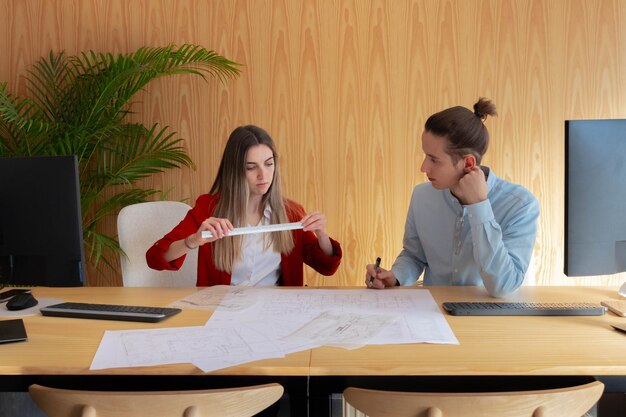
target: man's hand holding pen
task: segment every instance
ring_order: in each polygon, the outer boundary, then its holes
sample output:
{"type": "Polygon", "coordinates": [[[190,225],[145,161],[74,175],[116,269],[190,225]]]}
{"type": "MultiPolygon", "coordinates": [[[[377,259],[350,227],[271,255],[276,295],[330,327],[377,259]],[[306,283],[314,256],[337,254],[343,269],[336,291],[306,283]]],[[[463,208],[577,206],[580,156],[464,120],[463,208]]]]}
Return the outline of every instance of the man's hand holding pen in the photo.
{"type": "Polygon", "coordinates": [[[380,258],[377,258],[375,264],[367,264],[367,271],[365,281],[367,287],[374,289],[382,289],[388,287],[392,287],[398,285],[394,274],[392,271],[388,271],[380,267],[380,258]]]}

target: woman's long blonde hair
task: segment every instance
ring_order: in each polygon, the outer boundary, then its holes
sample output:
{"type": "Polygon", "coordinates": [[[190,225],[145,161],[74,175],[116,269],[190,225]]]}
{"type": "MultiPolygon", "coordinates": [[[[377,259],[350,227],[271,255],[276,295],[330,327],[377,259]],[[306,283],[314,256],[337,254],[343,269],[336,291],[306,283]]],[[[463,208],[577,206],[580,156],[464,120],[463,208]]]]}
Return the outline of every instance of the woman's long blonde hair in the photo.
{"type": "MultiPolygon", "coordinates": [[[[271,211],[270,224],[288,223],[288,217],[280,186],[280,174],[278,157],[273,140],[265,130],[253,125],[249,125],[236,128],[230,135],[224,150],[216,178],[210,190],[210,194],[219,195],[213,217],[229,219],[235,228],[245,226],[246,212],[250,192],[246,179],[246,158],[248,150],[252,147],[260,145],[267,145],[273,153],[275,168],[272,182],[267,192],[262,199],[261,205],[262,209],[269,204],[271,211]]],[[[241,258],[242,236],[234,236],[213,242],[213,259],[216,269],[232,273],[233,262],[241,258]]],[[[273,249],[280,253],[290,253],[294,246],[291,230],[266,234],[266,248],[273,244],[273,249]]]]}

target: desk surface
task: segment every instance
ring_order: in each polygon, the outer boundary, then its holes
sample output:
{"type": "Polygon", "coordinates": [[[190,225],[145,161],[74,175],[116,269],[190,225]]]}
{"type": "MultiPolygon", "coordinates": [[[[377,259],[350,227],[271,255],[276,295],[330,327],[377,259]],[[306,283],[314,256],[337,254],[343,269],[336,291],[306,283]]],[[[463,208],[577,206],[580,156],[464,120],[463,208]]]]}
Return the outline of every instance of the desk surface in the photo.
{"type": "MultiPolygon", "coordinates": [[[[406,375],[626,375],[626,334],[614,330],[609,324],[626,323],[626,319],[607,312],[605,316],[551,317],[466,317],[445,315],[461,345],[433,345],[425,344],[378,346],[367,346],[354,351],[325,347],[312,350],[310,376],[367,375],[393,376],[406,375]]],[[[597,302],[619,298],[616,288],[600,287],[523,287],[506,300],[517,300],[541,302],[597,302]]],[[[489,300],[480,287],[429,287],[439,305],[445,301],[478,301],[489,300]]]]}
{"type": "MultiPolygon", "coordinates": [[[[351,375],[363,376],[440,375],[626,375],[626,334],[613,330],[609,324],[626,323],[626,319],[609,313],[600,317],[446,317],[461,345],[437,345],[425,344],[368,346],[354,350],[324,347],[291,354],[284,358],[258,361],[214,372],[211,375],[328,376],[351,375]]],[[[180,314],[157,324],[33,316],[23,318],[29,338],[27,342],[0,345],[0,375],[203,375],[201,371],[189,364],[89,371],[89,366],[105,330],[113,330],[202,325],[211,316],[209,311],[185,310],[180,314]]],[[[95,287],[73,288],[38,288],[33,289],[34,297],[54,297],[69,301],[146,305],[166,305],[193,292],[196,288],[111,288],[95,287]]],[[[616,288],[600,287],[524,287],[507,299],[534,301],[576,301],[597,302],[618,298],[616,288]]],[[[444,301],[492,300],[481,287],[430,287],[431,292],[439,304],[444,301]]]]}
{"type": "MultiPolygon", "coordinates": [[[[146,323],[36,316],[28,316],[23,318],[29,341],[0,345],[0,375],[84,375],[205,375],[202,371],[190,364],[182,364],[158,366],[109,369],[98,371],[90,371],[89,367],[105,330],[118,330],[175,327],[203,325],[211,315],[209,311],[191,310],[184,310],[180,313],[160,323],[146,323]]],[[[105,287],[51,288],[35,287],[32,294],[36,297],[53,297],[68,301],[119,304],[164,306],[193,292],[197,288],[139,288],[105,287]]],[[[213,372],[214,375],[248,375],[307,376],[311,351],[304,351],[291,354],[284,358],[258,361],[213,372]]]]}

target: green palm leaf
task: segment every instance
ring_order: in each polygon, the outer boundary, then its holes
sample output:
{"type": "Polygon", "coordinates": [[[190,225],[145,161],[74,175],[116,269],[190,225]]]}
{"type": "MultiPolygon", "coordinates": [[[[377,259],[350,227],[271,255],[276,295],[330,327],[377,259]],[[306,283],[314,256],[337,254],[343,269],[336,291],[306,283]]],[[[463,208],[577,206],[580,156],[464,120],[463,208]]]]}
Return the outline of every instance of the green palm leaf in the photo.
{"type": "Polygon", "coordinates": [[[236,77],[240,73],[239,64],[201,46],[186,44],[181,46],[145,47],[131,53],[117,55],[92,51],[86,51],[74,56],[52,52],[29,68],[26,77],[27,97],[15,97],[9,93],[6,83],[0,83],[0,156],[55,155],[78,155],[85,244],[91,261],[96,265],[100,260],[109,261],[102,256],[106,251],[120,252],[119,246],[113,237],[104,234],[98,230],[102,219],[117,212],[126,205],[142,202],[158,196],[158,190],[136,188],[136,182],[153,174],[182,166],[195,167],[184,146],[184,141],[168,128],[155,123],[149,128],[141,124],[127,122],[134,95],[145,88],[148,83],[160,77],[181,74],[191,74],[207,79],[212,76],[223,82],[236,77]]]}

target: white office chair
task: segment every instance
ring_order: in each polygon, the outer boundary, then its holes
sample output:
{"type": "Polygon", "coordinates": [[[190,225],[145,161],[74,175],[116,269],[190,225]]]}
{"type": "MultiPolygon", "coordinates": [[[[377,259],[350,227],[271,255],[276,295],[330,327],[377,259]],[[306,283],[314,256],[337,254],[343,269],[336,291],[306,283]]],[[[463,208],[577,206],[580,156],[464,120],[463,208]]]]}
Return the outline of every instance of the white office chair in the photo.
{"type": "Polygon", "coordinates": [[[149,268],[146,262],[145,254],[149,247],[171,230],[183,219],[191,207],[185,203],[173,201],[156,201],[131,205],[123,208],[119,213],[117,222],[119,243],[126,256],[121,255],[121,269],[124,286],[182,287],[196,285],[197,275],[197,265],[198,249],[189,251],[183,265],[179,271],[157,271],[149,268]]]}

